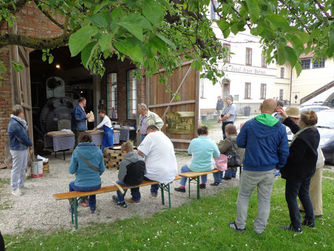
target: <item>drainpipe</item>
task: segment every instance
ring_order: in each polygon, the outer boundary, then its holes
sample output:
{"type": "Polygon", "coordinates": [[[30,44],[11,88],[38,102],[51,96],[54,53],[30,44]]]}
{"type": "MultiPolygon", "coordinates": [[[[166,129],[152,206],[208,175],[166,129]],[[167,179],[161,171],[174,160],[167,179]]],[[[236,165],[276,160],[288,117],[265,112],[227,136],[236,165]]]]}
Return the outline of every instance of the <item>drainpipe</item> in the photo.
{"type": "Polygon", "coordinates": [[[290,66],[290,96],[289,101],[290,99],[290,106],[292,103],[292,83],[293,69],[291,65],[290,66]]]}

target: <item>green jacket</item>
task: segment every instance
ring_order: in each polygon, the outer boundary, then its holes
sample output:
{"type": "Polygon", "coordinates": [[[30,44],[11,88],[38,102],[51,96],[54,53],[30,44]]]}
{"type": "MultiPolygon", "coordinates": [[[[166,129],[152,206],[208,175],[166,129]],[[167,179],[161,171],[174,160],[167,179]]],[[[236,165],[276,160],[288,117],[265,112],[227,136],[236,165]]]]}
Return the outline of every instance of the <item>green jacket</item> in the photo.
{"type": "MultiPolygon", "coordinates": [[[[155,113],[148,110],[146,124],[148,125],[146,126],[154,125],[160,130],[161,130],[164,124],[163,120],[155,113]]],[[[139,120],[140,122],[140,120],[142,116],[143,115],[140,115],[139,120]]]]}

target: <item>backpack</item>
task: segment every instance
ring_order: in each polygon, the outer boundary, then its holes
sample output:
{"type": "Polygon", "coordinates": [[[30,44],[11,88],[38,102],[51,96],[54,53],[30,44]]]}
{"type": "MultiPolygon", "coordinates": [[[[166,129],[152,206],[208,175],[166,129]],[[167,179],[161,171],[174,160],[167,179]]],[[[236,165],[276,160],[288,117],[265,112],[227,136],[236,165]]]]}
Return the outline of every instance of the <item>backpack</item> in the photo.
{"type": "Polygon", "coordinates": [[[144,174],[146,173],[146,169],[145,162],[141,160],[139,160],[139,161],[131,163],[126,166],[127,170],[127,171],[126,175],[124,179],[124,183],[129,186],[136,186],[141,184],[144,178],[144,174]]]}
{"type": "Polygon", "coordinates": [[[226,153],[225,153],[227,157],[228,169],[238,167],[241,165],[241,160],[240,156],[236,150],[236,149],[231,139],[229,139],[230,143],[231,143],[232,149],[226,153]]]}

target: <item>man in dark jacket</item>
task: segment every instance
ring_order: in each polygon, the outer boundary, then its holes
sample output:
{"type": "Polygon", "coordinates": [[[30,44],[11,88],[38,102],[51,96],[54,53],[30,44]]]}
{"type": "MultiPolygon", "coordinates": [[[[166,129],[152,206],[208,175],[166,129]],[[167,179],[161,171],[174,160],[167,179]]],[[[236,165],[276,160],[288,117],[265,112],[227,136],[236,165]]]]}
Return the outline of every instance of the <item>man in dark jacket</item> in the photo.
{"type": "Polygon", "coordinates": [[[87,130],[87,118],[91,115],[86,113],[84,109],[86,105],[86,100],[84,97],[80,97],[78,101],[78,104],[73,108],[72,117],[72,131],[74,132],[75,136],[75,146],[77,146],[79,137],[81,132],[83,132],[87,130]]]}
{"type": "Polygon", "coordinates": [[[28,156],[28,147],[32,147],[32,143],[28,136],[28,132],[27,130],[28,126],[26,121],[24,119],[24,114],[22,106],[18,105],[14,105],[10,121],[8,127],[8,134],[10,142],[10,151],[12,158],[11,182],[12,192],[13,196],[21,196],[22,194],[21,189],[25,188],[24,187],[25,177],[25,171],[27,166],[28,156]]]}
{"type": "Polygon", "coordinates": [[[249,200],[255,187],[257,187],[258,193],[258,215],[254,223],[254,229],[256,233],[261,234],[264,230],[266,226],[270,211],[270,199],[273,185],[275,180],[274,173],[276,169],[280,169],[285,165],[289,152],[287,136],[285,127],[275,118],[271,115],[274,111],[276,107],[276,101],[272,99],[266,99],[261,106],[261,114],[246,122],[242,128],[237,138],[237,145],[242,148],[246,148],[243,164],[243,171],[241,175],[237,205],[237,216],[235,222],[229,224],[230,228],[241,232],[245,230],[248,206],[249,200]]]}

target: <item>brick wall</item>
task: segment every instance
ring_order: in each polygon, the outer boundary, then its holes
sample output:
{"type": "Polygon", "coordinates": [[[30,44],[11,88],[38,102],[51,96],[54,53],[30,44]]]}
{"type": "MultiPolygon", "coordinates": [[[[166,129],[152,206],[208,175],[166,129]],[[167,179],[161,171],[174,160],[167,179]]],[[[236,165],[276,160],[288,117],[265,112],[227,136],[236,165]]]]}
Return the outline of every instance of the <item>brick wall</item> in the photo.
{"type": "MultiPolygon", "coordinates": [[[[34,2],[29,2],[26,6],[21,9],[16,15],[17,26],[18,28],[18,33],[20,34],[37,37],[41,37],[48,38],[58,36],[62,34],[61,29],[50,21],[36,6],[34,2]]],[[[12,98],[11,87],[12,85],[10,77],[11,66],[10,65],[10,54],[9,47],[5,47],[0,49],[0,59],[6,67],[7,71],[3,76],[0,87],[0,167],[5,160],[5,149],[8,145],[8,125],[13,104],[12,103],[12,98]]],[[[0,27],[0,31],[7,31],[7,26],[6,24],[0,27]]],[[[61,22],[60,18],[56,18],[60,21],[61,22]]]]}

